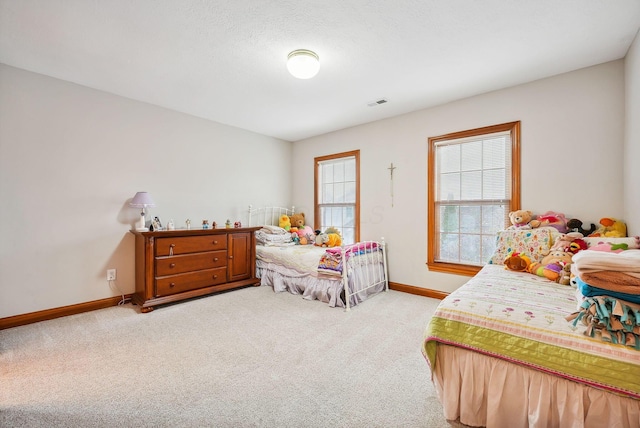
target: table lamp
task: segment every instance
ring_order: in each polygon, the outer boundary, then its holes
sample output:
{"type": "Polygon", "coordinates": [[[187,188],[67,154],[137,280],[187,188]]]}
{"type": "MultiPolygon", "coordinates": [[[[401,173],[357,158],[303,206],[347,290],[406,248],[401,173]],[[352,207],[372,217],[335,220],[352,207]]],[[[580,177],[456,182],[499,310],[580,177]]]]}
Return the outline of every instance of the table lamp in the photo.
{"type": "Polygon", "coordinates": [[[135,208],[141,208],[140,219],[136,223],[135,227],[137,231],[147,231],[146,224],[146,207],[155,207],[155,204],[148,192],[137,192],[130,202],[128,206],[135,208]]]}

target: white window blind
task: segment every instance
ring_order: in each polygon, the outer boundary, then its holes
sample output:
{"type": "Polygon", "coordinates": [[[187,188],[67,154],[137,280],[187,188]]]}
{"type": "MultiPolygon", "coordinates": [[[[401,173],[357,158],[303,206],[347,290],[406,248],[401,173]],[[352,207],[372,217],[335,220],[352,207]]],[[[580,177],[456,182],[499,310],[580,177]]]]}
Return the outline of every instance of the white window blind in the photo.
{"type": "Polygon", "coordinates": [[[495,235],[498,230],[504,229],[510,207],[512,167],[511,162],[512,157],[511,150],[512,144],[510,131],[495,133],[442,141],[434,143],[436,160],[435,165],[435,223],[437,238],[435,261],[477,265],[483,265],[491,256],[495,248],[495,235]]]}
{"type": "Polygon", "coordinates": [[[355,156],[339,158],[318,162],[318,205],[320,216],[320,228],[323,232],[329,227],[336,227],[340,232],[344,244],[350,244],[355,242],[357,185],[356,162],[355,156]]]}

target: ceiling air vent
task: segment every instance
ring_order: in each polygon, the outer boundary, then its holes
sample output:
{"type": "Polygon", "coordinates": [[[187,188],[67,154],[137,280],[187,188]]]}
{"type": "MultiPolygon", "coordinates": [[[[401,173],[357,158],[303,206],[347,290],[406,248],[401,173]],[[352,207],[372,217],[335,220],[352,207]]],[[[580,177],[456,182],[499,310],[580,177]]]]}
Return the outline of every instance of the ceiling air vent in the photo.
{"type": "Polygon", "coordinates": [[[373,101],[367,103],[368,106],[371,107],[383,104],[388,102],[388,100],[384,98],[380,99],[373,101]]]}

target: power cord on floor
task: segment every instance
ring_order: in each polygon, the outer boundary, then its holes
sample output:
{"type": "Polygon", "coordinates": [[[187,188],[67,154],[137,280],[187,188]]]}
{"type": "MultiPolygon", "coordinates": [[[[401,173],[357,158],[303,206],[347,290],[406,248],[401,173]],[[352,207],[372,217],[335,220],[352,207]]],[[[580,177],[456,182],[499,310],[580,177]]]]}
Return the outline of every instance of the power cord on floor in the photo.
{"type": "Polygon", "coordinates": [[[117,285],[114,280],[108,280],[110,287],[115,287],[115,288],[121,295],[121,299],[118,305],[122,305],[130,301],[130,298],[125,298],[125,296],[124,294],[117,285]]]}

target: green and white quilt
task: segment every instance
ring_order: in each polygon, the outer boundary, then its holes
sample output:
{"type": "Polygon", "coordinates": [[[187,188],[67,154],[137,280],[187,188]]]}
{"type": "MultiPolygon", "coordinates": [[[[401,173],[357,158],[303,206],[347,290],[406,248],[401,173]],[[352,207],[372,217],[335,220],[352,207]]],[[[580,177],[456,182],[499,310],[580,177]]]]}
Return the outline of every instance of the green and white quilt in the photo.
{"type": "Polygon", "coordinates": [[[557,284],[532,274],[508,271],[502,265],[487,265],[464,285],[445,298],[439,305],[426,330],[422,351],[432,369],[439,363],[436,359],[436,348],[439,343],[461,347],[595,387],[634,398],[640,399],[640,351],[624,345],[604,342],[598,338],[585,335],[586,326],[567,321],[567,316],[579,310],[574,287],[557,284]]]}

